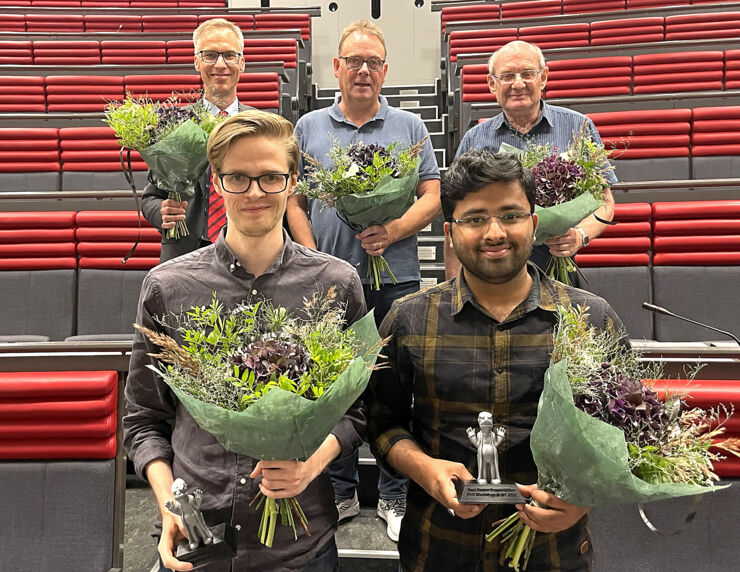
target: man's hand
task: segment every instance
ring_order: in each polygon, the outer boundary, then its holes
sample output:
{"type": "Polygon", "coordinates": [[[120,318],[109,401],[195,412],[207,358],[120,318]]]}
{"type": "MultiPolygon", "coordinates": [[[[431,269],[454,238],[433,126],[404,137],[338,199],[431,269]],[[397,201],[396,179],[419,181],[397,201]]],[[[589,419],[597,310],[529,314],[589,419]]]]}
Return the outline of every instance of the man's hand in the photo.
{"type": "Polygon", "coordinates": [[[516,505],[521,520],[533,529],[540,532],[551,533],[563,531],[573,526],[589,511],[589,507],[582,507],[568,503],[547,492],[538,489],[536,485],[517,485],[521,493],[526,499],[530,497],[540,505],[548,508],[542,508],[532,504],[520,504],[516,505]]]}
{"type": "Polygon", "coordinates": [[[262,475],[262,480],[259,486],[262,493],[266,496],[273,498],[287,498],[294,497],[305,490],[309,483],[317,477],[320,471],[314,462],[310,458],[304,462],[295,460],[287,461],[259,461],[255,468],[250,475],[251,479],[262,475]]]}
{"type": "Polygon", "coordinates": [[[181,539],[186,538],[185,531],[179,516],[174,515],[167,510],[162,510],[162,534],[158,546],[158,551],[163,564],[167,568],[176,571],[188,571],[193,569],[193,564],[177,560],[174,555],[176,547],[181,539]]]}
{"type": "Polygon", "coordinates": [[[472,518],[480,514],[485,505],[473,504],[462,504],[458,502],[455,486],[455,481],[462,481],[474,478],[463,464],[439,459],[430,459],[424,469],[423,476],[418,482],[425,490],[431,496],[441,504],[453,512],[455,516],[465,519],[472,518]]]}
{"type": "Polygon", "coordinates": [[[365,249],[368,255],[377,256],[381,256],[384,252],[395,240],[389,232],[387,226],[383,225],[372,225],[354,237],[361,241],[362,248],[365,249]]]}
{"type": "Polygon", "coordinates": [[[583,247],[583,238],[580,232],[574,228],[570,228],[565,234],[545,240],[544,244],[549,247],[549,251],[552,256],[559,257],[568,257],[573,256],[583,247]]]}
{"type": "Polygon", "coordinates": [[[188,202],[186,201],[176,201],[172,199],[166,199],[162,201],[160,211],[162,218],[162,229],[168,229],[174,227],[177,222],[185,219],[185,212],[188,202]]]}

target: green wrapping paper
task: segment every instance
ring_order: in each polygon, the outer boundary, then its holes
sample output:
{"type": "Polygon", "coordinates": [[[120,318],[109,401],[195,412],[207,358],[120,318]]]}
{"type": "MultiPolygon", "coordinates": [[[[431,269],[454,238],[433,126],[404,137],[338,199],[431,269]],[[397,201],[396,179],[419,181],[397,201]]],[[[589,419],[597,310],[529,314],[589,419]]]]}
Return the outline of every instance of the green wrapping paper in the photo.
{"type": "Polygon", "coordinates": [[[547,239],[565,234],[570,228],[597,210],[603,203],[589,193],[585,193],[570,201],[549,207],[535,206],[535,212],[539,217],[535,244],[542,245],[547,239]]]}
{"type": "MultiPolygon", "coordinates": [[[[227,450],[248,455],[259,460],[305,460],[317,450],[331,430],[365,389],[379,351],[379,343],[378,350],[363,359],[356,358],[322,396],[313,401],[279,388],[274,388],[242,412],[231,411],[215,405],[205,403],[184,393],[171,384],[166,372],[152,367],[168,384],[182,404],[199,425],[214,436],[227,450]]],[[[368,349],[380,341],[372,311],[350,327],[368,349]]]]}
{"type": "Polygon", "coordinates": [[[161,140],[140,151],[142,157],[152,172],[159,188],[168,191],[171,195],[178,194],[182,201],[193,197],[195,193],[195,183],[203,174],[207,166],[206,144],[210,135],[189,119],[161,140]]]}
{"type": "Polygon", "coordinates": [[[335,206],[340,216],[346,221],[364,230],[370,226],[384,224],[392,220],[400,218],[413,204],[415,199],[415,192],[419,177],[418,163],[414,172],[404,177],[398,178],[387,176],[382,179],[372,192],[356,195],[348,195],[337,199],[335,206]]]}
{"type": "Polygon", "coordinates": [[[590,416],[576,407],[566,371],[566,360],[562,360],[546,370],[543,391],[539,400],[537,417],[530,435],[531,451],[539,473],[538,487],[549,491],[567,502],[582,506],[606,506],[627,503],[641,503],[670,498],[700,494],[720,490],[728,486],[700,486],[670,483],[652,484],[638,478],[630,472],[627,445],[622,430],[590,416]]]}

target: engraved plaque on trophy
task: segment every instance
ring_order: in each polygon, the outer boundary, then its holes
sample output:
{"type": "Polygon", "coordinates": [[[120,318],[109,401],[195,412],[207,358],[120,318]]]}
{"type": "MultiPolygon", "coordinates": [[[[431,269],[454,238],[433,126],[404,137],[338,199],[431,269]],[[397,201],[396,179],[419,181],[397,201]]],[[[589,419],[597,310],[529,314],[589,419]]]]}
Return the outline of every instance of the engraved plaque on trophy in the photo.
{"type": "Polygon", "coordinates": [[[236,532],[234,528],[224,523],[212,527],[208,527],[200,510],[203,492],[200,488],[189,492],[187,484],[180,477],[173,482],[172,491],[176,501],[167,500],[165,504],[166,508],[175,515],[180,516],[188,538],[181,540],[176,549],[175,557],[179,560],[192,563],[194,570],[216,561],[232,559],[236,553],[236,532]]]}
{"type": "Polygon", "coordinates": [[[492,414],[488,412],[481,412],[478,416],[479,432],[470,426],[466,431],[470,440],[477,448],[478,478],[456,483],[459,503],[482,504],[515,504],[525,502],[515,483],[502,483],[498,465],[498,449],[506,438],[507,429],[500,425],[494,427],[492,414]]]}

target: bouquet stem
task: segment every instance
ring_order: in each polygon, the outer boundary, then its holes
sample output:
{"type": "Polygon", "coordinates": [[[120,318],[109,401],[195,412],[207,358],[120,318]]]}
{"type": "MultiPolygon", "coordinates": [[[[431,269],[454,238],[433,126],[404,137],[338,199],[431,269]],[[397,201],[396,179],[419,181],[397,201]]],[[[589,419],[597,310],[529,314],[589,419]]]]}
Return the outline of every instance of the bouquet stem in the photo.
{"type": "Polygon", "coordinates": [[[381,275],[384,272],[390,277],[394,285],[398,283],[395,276],[387,262],[383,256],[378,256],[370,255],[368,259],[367,278],[371,280],[371,290],[379,291],[382,285],[382,280],[381,275]]]}
{"type": "Polygon", "coordinates": [[[297,540],[297,532],[295,524],[296,518],[309,537],[310,535],[307,519],[297,500],[293,497],[289,498],[275,499],[266,496],[259,492],[250,503],[250,507],[259,499],[255,507],[256,511],[263,507],[263,511],[258,530],[258,535],[261,543],[271,549],[273,543],[278,516],[280,516],[281,526],[291,526],[294,536],[294,540],[297,540]]]}
{"type": "Polygon", "coordinates": [[[536,532],[527,525],[522,522],[518,513],[514,513],[498,525],[493,531],[486,535],[486,540],[490,542],[497,537],[501,537],[500,545],[502,550],[506,549],[501,558],[502,564],[505,559],[509,566],[518,572],[526,569],[534,541],[536,532]]]}
{"type": "Polygon", "coordinates": [[[573,286],[570,278],[571,274],[578,271],[578,268],[573,258],[569,257],[557,257],[551,256],[550,261],[548,265],[547,272],[548,277],[555,279],[567,285],[573,286]]]}
{"type": "MultiPolygon", "coordinates": [[[[189,235],[189,231],[185,220],[177,221],[174,227],[167,229],[166,234],[166,238],[171,239],[179,239],[180,237],[189,235]]],[[[179,202],[182,200],[179,192],[172,192],[174,193],[169,193],[168,198],[179,202]]]]}

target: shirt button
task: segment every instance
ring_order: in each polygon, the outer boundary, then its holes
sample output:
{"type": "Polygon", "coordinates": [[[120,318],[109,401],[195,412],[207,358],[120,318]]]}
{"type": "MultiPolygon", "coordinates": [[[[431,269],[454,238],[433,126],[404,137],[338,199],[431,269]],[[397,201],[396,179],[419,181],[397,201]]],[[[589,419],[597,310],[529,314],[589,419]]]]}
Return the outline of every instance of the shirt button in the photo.
{"type": "Polygon", "coordinates": [[[256,289],[253,289],[251,292],[252,295],[257,295],[257,293],[258,293],[256,289]]]}
{"type": "Polygon", "coordinates": [[[234,525],[236,526],[234,527],[236,531],[240,531],[241,529],[241,525],[237,524],[238,525],[234,525]]]}
{"type": "Polygon", "coordinates": [[[240,484],[245,485],[247,481],[246,482],[246,478],[242,477],[240,480],[240,484]]]}
{"type": "Polygon", "coordinates": [[[233,271],[235,270],[235,266],[234,264],[230,264],[229,268],[232,272],[233,271]]]}
{"type": "Polygon", "coordinates": [[[500,374],[502,374],[504,372],[505,368],[501,366],[500,366],[496,368],[496,372],[500,374]]]}
{"type": "Polygon", "coordinates": [[[239,261],[235,261],[237,262],[235,263],[237,267],[240,267],[241,266],[239,261]]]}

